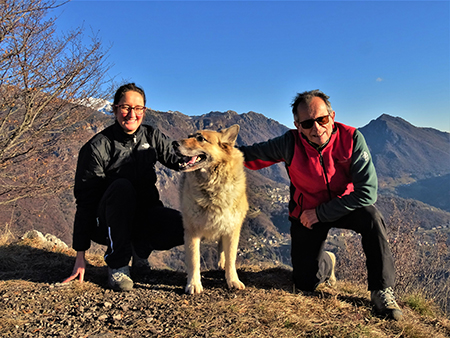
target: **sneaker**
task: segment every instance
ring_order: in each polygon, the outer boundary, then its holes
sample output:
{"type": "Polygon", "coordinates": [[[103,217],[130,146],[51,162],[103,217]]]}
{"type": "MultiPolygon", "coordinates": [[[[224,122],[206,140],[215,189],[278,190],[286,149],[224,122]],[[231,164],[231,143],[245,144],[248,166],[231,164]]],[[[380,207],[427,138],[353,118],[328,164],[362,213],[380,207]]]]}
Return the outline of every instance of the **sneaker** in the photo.
{"type": "Polygon", "coordinates": [[[334,253],[326,251],[324,252],[327,254],[328,254],[331,260],[332,264],[331,274],[325,282],[329,287],[334,288],[336,285],[337,280],[335,274],[335,270],[336,258],[334,254],[334,253]]]}
{"type": "Polygon", "coordinates": [[[118,291],[129,291],[133,289],[133,281],[130,276],[130,271],[129,266],[125,266],[117,269],[112,269],[108,267],[108,284],[111,289],[118,291]]]}
{"type": "Polygon", "coordinates": [[[387,317],[398,321],[402,318],[403,314],[395,299],[392,287],[387,288],[382,290],[371,291],[371,300],[374,306],[375,312],[379,315],[387,317]]]}

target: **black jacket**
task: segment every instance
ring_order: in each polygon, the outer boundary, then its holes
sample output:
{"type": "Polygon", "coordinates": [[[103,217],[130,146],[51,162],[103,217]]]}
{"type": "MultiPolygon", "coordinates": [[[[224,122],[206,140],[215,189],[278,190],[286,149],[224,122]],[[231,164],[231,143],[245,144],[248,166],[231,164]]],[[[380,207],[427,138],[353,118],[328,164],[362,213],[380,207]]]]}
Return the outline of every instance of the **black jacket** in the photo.
{"type": "Polygon", "coordinates": [[[77,251],[84,251],[89,249],[93,232],[97,224],[97,211],[100,200],[109,185],[115,180],[121,178],[126,178],[132,183],[136,190],[138,200],[144,201],[147,206],[162,204],[159,199],[159,194],[155,184],[157,180],[154,164],[158,161],[170,169],[178,170],[178,159],[173,150],[172,141],[157,129],[147,125],[141,125],[134,134],[126,134],[116,121],[115,124],[98,133],[80,149],[76,171],[74,191],[77,207],[75,217],[73,236],[73,248],[77,251]]]}

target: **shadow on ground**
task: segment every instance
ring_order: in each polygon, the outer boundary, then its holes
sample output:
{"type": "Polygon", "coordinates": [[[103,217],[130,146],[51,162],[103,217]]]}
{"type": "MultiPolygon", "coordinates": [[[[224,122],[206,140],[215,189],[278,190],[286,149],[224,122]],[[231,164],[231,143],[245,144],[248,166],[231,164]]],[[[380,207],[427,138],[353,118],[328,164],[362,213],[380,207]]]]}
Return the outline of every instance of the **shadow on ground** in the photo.
{"type": "MultiPolygon", "coordinates": [[[[19,242],[0,247],[0,280],[21,280],[38,283],[60,283],[71,274],[75,258],[66,253],[54,252],[30,246],[19,242]]],[[[276,289],[293,293],[292,270],[282,267],[275,267],[263,269],[256,267],[243,267],[238,270],[239,279],[248,287],[269,290],[276,289]]],[[[155,269],[146,275],[133,275],[136,288],[151,289],[157,289],[163,291],[170,291],[180,295],[183,294],[187,276],[184,271],[176,271],[165,269],[155,269]]],[[[212,289],[219,289],[228,290],[224,270],[208,270],[202,272],[202,283],[205,290],[212,289]]],[[[107,267],[87,264],[85,276],[85,280],[103,288],[107,288],[107,267]]],[[[368,305],[366,300],[358,297],[339,295],[339,299],[357,306],[368,305]]],[[[332,293],[323,290],[318,292],[310,293],[309,296],[328,297],[335,297],[332,293]]]]}
{"type": "MultiPolygon", "coordinates": [[[[0,246],[0,280],[22,280],[40,283],[60,283],[71,274],[75,258],[65,252],[53,252],[19,242],[0,246]]],[[[292,292],[291,270],[280,267],[271,268],[262,270],[244,267],[238,270],[238,274],[244,285],[264,289],[281,289],[292,292]]],[[[165,286],[169,289],[178,290],[179,286],[182,293],[187,279],[185,271],[176,271],[164,269],[155,269],[148,275],[132,275],[138,287],[147,287],[151,285],[161,287],[165,286]]],[[[224,271],[219,270],[202,271],[202,282],[205,288],[227,288],[224,271]]],[[[97,266],[88,263],[86,269],[85,280],[106,288],[107,280],[107,266],[97,266]]]]}
{"type": "MultiPolygon", "coordinates": [[[[64,253],[48,251],[19,243],[14,243],[0,247],[0,280],[23,280],[41,283],[56,283],[61,282],[71,274],[75,258],[64,253]]],[[[93,266],[92,264],[87,264],[86,273],[91,277],[90,280],[95,284],[103,285],[105,281],[106,267],[93,266]]]]}

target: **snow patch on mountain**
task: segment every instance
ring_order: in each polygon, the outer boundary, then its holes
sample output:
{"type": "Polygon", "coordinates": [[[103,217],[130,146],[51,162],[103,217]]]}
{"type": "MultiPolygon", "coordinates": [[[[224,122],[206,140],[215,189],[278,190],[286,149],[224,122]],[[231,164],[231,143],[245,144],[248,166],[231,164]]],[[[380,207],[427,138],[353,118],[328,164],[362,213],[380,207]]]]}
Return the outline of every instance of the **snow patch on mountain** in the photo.
{"type": "Polygon", "coordinates": [[[90,98],[80,100],[78,103],[82,105],[101,112],[107,115],[111,115],[113,114],[112,109],[112,103],[108,101],[103,99],[95,98],[90,97],[90,98]]]}

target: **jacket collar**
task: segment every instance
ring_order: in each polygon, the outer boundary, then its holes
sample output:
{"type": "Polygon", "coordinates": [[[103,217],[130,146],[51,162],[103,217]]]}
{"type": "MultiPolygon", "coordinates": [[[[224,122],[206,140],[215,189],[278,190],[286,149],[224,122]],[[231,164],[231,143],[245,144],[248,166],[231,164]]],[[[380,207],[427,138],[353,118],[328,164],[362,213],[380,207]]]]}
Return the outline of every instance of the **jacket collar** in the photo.
{"type": "Polygon", "coordinates": [[[113,126],[113,130],[114,138],[118,141],[124,143],[125,143],[132,140],[136,137],[140,135],[142,132],[141,124],[138,128],[133,134],[127,134],[116,120],[113,126]]]}

